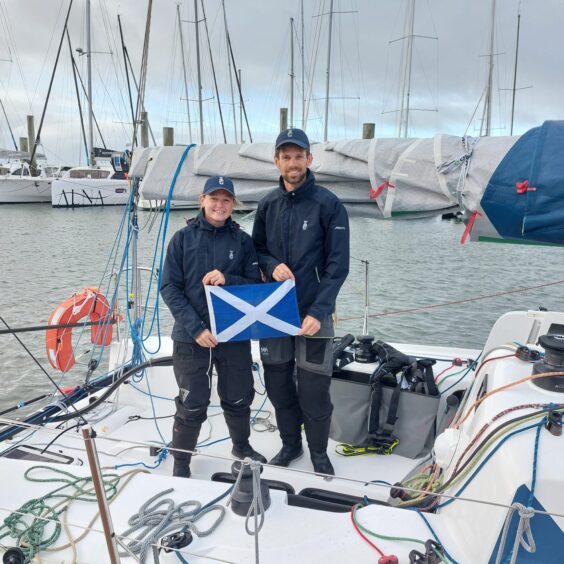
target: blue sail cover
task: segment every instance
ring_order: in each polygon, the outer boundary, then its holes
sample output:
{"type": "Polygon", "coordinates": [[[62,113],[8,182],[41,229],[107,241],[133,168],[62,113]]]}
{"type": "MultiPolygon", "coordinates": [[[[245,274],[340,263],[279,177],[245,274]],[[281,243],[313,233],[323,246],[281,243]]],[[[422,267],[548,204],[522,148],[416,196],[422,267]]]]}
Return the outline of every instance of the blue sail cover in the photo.
{"type": "Polygon", "coordinates": [[[482,197],[481,206],[490,221],[503,238],[543,243],[564,244],[564,121],[547,121],[541,126],[530,130],[519,138],[500,163],[491,178],[482,197]]]}

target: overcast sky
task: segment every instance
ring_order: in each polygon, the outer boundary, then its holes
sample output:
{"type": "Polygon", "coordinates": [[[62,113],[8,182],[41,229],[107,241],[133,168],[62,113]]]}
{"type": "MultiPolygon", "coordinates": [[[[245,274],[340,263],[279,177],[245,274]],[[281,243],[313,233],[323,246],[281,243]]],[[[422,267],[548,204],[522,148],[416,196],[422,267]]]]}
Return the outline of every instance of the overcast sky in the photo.
{"type": "MultiPolygon", "coordinates": [[[[411,98],[410,136],[423,137],[439,132],[454,134],[478,134],[482,112],[478,104],[486,84],[492,0],[416,0],[415,31],[415,44],[412,69],[411,98]]],[[[401,72],[402,41],[393,41],[404,36],[408,0],[334,0],[333,32],[328,130],[330,139],[360,138],[363,122],[375,122],[378,136],[395,136],[401,72]]],[[[514,133],[521,133],[547,119],[562,119],[564,75],[564,0],[497,0],[492,126],[494,135],[509,135],[513,75],[518,7],[521,13],[518,74],[514,133]]],[[[271,141],[279,129],[279,107],[290,107],[290,18],[294,17],[295,126],[302,126],[301,18],[299,0],[225,0],[227,22],[237,67],[241,69],[243,94],[253,141],[271,141]]],[[[33,113],[37,130],[70,0],[0,0],[0,94],[16,139],[26,134],[25,115],[33,113]]],[[[176,0],[153,0],[145,100],[156,142],[161,143],[163,126],[175,127],[175,141],[184,144],[191,140],[199,143],[194,0],[180,2],[189,94],[188,110],[184,93],[176,0]]],[[[121,14],[125,41],[135,72],[139,78],[147,9],[147,0],[92,0],[93,104],[107,146],[121,151],[131,143],[132,130],[127,88],[116,14],[121,14]]],[[[41,136],[49,162],[77,164],[85,159],[68,45],[65,39],[41,136]]],[[[305,56],[307,98],[311,99],[306,130],[313,139],[323,139],[329,0],[304,0],[305,56]]],[[[237,94],[234,116],[232,111],[227,52],[221,0],[204,0],[206,19],[228,142],[235,142],[235,126],[239,131],[240,115],[237,94]]],[[[223,141],[204,22],[199,22],[205,143],[223,141]]],[[[86,81],[86,57],[77,55],[76,48],[85,49],[85,0],[74,0],[68,27],[78,68],[86,81]]],[[[13,147],[4,115],[0,113],[0,147],[13,147]]],[[[94,145],[103,145],[97,133],[94,145]]],[[[245,125],[244,140],[250,140],[245,125]]]]}

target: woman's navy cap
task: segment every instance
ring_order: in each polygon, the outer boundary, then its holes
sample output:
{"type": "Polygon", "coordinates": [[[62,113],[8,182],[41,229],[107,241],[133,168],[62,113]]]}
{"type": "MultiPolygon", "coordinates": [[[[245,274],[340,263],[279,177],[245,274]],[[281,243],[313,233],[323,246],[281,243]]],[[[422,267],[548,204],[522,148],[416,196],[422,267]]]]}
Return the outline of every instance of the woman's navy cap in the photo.
{"type": "Polygon", "coordinates": [[[277,137],[275,145],[275,149],[277,149],[283,145],[288,144],[293,144],[304,149],[308,151],[310,150],[310,143],[308,138],[306,134],[303,130],[296,128],[290,128],[281,132],[277,137]]]}
{"type": "Polygon", "coordinates": [[[210,194],[216,191],[220,190],[224,190],[228,192],[235,197],[235,192],[234,185],[231,179],[227,177],[223,176],[215,176],[209,178],[206,182],[203,190],[203,194],[210,194]]]}

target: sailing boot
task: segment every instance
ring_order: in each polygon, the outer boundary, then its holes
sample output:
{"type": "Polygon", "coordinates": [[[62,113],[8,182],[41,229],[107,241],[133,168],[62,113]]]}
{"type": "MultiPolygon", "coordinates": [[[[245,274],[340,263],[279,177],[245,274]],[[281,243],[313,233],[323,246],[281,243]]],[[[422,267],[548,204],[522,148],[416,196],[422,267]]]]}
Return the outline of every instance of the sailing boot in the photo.
{"type": "Polygon", "coordinates": [[[331,462],[328,456],[326,451],[310,451],[310,456],[313,464],[314,472],[321,474],[325,474],[334,476],[335,472],[331,462]]]}
{"type": "MultiPolygon", "coordinates": [[[[187,425],[176,417],[173,428],[172,448],[193,451],[196,447],[201,425],[192,426],[187,425]]],[[[173,468],[173,476],[189,478],[191,475],[190,465],[192,454],[184,452],[178,452],[173,450],[174,463],[173,468]]]]}
{"type": "Polygon", "coordinates": [[[267,461],[265,457],[253,449],[249,442],[250,430],[250,410],[246,410],[241,414],[234,415],[224,412],[224,415],[233,445],[232,454],[235,458],[242,460],[248,458],[265,464],[267,461]]]}
{"type": "Polygon", "coordinates": [[[289,466],[291,462],[297,459],[302,456],[304,452],[301,441],[299,443],[293,444],[283,444],[281,449],[269,462],[269,464],[285,467],[289,466]]]}

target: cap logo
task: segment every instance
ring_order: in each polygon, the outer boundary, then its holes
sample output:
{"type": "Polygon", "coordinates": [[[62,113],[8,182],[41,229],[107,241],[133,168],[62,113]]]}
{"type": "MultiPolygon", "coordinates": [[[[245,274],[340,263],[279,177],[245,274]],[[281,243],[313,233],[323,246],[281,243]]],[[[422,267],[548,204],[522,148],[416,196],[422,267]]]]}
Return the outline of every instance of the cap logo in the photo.
{"type": "Polygon", "coordinates": [[[287,136],[291,138],[292,136],[293,138],[293,130],[291,129],[289,129],[287,133],[287,136]]]}
{"type": "Polygon", "coordinates": [[[234,252],[235,251],[231,250],[229,252],[229,259],[232,260],[234,259],[234,252]]]}
{"type": "Polygon", "coordinates": [[[224,178],[221,176],[220,176],[218,181],[220,185],[224,185],[224,178]]]}
{"type": "Polygon", "coordinates": [[[302,230],[307,230],[308,226],[308,220],[304,220],[302,227],[302,230]]]}

